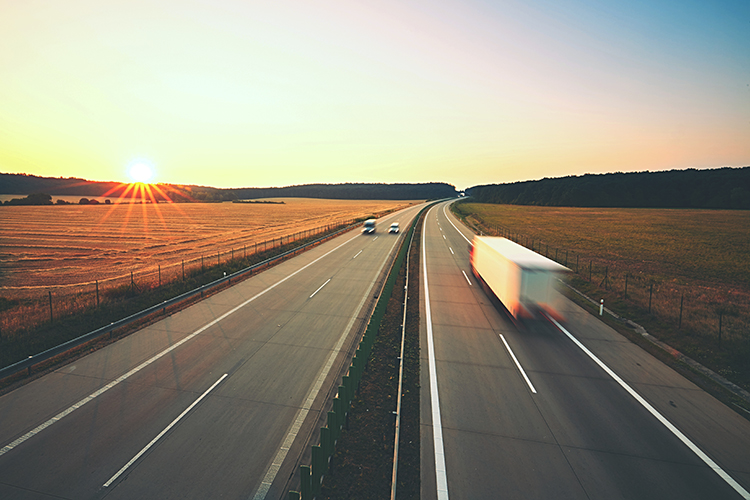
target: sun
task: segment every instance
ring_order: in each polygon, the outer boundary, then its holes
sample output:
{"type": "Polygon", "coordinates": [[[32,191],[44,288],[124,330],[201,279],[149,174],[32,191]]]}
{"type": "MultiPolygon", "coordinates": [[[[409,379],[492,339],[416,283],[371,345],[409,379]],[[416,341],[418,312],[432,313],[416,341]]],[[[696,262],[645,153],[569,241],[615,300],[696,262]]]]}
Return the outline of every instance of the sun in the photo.
{"type": "Polygon", "coordinates": [[[153,172],[151,168],[147,163],[139,162],[132,165],[129,170],[129,175],[134,182],[147,183],[149,182],[153,175],[153,172]]]}

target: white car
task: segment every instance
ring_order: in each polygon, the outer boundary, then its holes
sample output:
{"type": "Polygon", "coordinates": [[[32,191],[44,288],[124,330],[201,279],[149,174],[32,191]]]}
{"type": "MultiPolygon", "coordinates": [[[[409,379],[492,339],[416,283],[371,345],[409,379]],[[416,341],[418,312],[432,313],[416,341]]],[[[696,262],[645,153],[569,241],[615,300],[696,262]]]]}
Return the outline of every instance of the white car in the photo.
{"type": "Polygon", "coordinates": [[[392,223],[389,229],[389,233],[398,233],[400,228],[399,227],[399,223],[397,222],[393,222],[395,223],[392,223]]]}

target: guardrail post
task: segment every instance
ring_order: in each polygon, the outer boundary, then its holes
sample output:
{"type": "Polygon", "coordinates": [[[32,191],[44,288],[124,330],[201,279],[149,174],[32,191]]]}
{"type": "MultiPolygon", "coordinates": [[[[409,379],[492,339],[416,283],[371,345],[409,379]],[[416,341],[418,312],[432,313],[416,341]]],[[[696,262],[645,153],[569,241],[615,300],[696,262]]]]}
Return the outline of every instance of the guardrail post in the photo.
{"type": "Polygon", "coordinates": [[[336,420],[337,416],[334,410],[327,413],[327,424],[330,454],[332,455],[335,447],[336,439],[336,420]]]}
{"type": "Polygon", "coordinates": [[[320,445],[312,445],[312,489],[314,495],[319,495],[321,491],[321,483],[324,472],[324,466],[325,460],[320,445]]]}
{"type": "Polygon", "coordinates": [[[344,417],[345,413],[343,402],[339,397],[335,397],[333,401],[333,406],[336,417],[336,423],[334,431],[336,441],[340,436],[344,421],[344,417]]]}
{"type": "Polygon", "coordinates": [[[313,496],[312,495],[311,473],[310,466],[300,465],[300,479],[301,483],[300,487],[302,500],[312,500],[313,496]]]}
{"type": "Polygon", "coordinates": [[[327,427],[322,427],[320,433],[320,443],[323,453],[327,463],[327,457],[331,455],[333,450],[330,444],[330,436],[331,430],[327,427]]]}
{"type": "Polygon", "coordinates": [[[349,376],[342,376],[342,384],[344,388],[345,400],[347,406],[351,401],[352,397],[352,382],[349,376]]]}

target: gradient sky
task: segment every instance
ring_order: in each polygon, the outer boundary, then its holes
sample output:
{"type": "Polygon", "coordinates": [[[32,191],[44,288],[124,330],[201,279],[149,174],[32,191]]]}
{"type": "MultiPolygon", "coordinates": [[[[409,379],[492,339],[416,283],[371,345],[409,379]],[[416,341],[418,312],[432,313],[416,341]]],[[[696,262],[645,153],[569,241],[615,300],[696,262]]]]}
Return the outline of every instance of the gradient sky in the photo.
{"type": "Polygon", "coordinates": [[[231,187],[350,182],[447,182],[463,188],[475,185],[591,173],[750,165],[750,3],[746,1],[534,1],[306,1],[0,0],[0,172],[126,181],[129,165],[142,160],[156,171],[153,181],[231,187]]]}

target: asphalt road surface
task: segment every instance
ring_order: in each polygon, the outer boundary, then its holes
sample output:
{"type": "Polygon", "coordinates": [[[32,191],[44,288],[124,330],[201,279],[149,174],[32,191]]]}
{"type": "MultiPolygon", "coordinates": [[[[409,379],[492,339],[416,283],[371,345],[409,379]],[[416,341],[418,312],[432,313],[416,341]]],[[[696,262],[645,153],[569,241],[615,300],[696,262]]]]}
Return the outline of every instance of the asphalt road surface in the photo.
{"type": "Polygon", "coordinates": [[[379,286],[390,258],[403,235],[387,234],[387,227],[396,220],[405,228],[419,210],[415,207],[380,219],[374,236],[351,231],[149,326],[121,340],[0,397],[0,499],[189,499],[228,498],[275,499],[285,497],[287,482],[297,468],[298,461],[321,417],[321,410],[338,378],[379,286]]]}
{"type": "Polygon", "coordinates": [[[431,209],[427,215],[423,235],[422,283],[429,293],[422,293],[422,370],[422,498],[461,499],[731,499],[750,498],[750,423],[568,300],[561,307],[566,320],[559,327],[544,319],[517,326],[491,303],[471,273],[468,250],[471,233],[447,212],[445,203],[431,209]]]}

